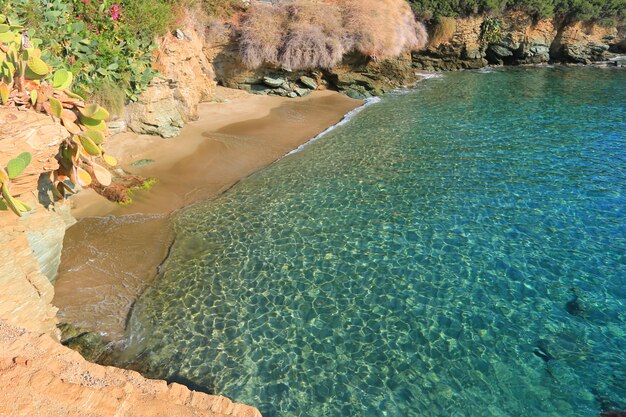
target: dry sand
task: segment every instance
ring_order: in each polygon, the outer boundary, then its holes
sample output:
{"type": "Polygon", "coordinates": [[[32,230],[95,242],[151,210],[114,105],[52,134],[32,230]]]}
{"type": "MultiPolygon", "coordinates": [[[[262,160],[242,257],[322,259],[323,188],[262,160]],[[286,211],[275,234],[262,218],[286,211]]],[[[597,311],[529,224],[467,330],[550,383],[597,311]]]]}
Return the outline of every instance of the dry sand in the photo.
{"type": "Polygon", "coordinates": [[[158,266],[166,256],[172,237],[168,222],[171,213],[198,200],[214,196],[226,190],[238,181],[261,169],[341,120],[345,114],[363,103],[331,91],[319,91],[303,98],[291,99],[247,94],[241,91],[220,88],[217,93],[225,98],[225,102],[200,104],[199,119],[186,125],[179,137],[166,140],[154,137],[123,134],[110,139],[106,147],[113,155],[122,156],[121,167],[134,174],[157,178],[159,182],[149,191],[137,192],[131,205],[125,206],[110,203],[90,190],[75,197],[73,214],[81,220],[66,233],[61,266],[55,286],[54,305],[58,307],[60,320],[73,323],[90,330],[103,333],[111,340],[120,340],[124,335],[125,322],[133,302],[147,287],[156,274],[158,266]],[[155,161],[145,167],[136,167],[129,164],[144,159],[155,161]]]}

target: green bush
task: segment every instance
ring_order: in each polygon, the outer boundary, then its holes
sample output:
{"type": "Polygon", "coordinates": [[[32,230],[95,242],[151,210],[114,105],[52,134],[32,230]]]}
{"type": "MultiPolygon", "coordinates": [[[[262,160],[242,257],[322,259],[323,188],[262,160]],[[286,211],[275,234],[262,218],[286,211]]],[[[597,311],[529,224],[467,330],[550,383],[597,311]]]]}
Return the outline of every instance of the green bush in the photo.
{"type": "Polygon", "coordinates": [[[12,19],[29,27],[28,33],[34,46],[39,47],[43,52],[43,58],[55,68],[65,68],[75,75],[75,88],[80,94],[89,96],[94,93],[95,86],[107,80],[119,85],[128,100],[136,100],[139,93],[144,90],[155,74],[151,67],[153,43],[152,33],[138,31],[131,26],[132,21],[127,21],[125,7],[112,0],[8,0],[7,10],[12,19]]]}
{"type": "Polygon", "coordinates": [[[626,0],[410,0],[415,13],[419,16],[428,20],[442,16],[454,17],[461,16],[466,16],[477,13],[496,12],[508,9],[517,9],[524,10],[539,18],[549,17],[554,15],[569,20],[599,20],[615,18],[622,19],[626,11],[626,0]]]}

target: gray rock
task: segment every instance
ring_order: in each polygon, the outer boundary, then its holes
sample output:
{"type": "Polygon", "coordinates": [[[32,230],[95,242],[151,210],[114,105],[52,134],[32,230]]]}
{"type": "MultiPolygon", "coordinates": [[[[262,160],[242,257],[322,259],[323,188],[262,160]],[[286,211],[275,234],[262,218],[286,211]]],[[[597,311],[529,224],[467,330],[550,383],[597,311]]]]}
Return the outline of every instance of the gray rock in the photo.
{"type": "Polygon", "coordinates": [[[106,345],[102,338],[99,334],[92,332],[85,332],[62,342],[67,347],[78,352],[87,360],[94,361],[106,350],[106,345]]]}
{"type": "Polygon", "coordinates": [[[141,95],[138,101],[128,105],[126,109],[128,128],[136,133],[157,135],[167,138],[177,136],[184,124],[185,118],[178,100],[175,96],[176,92],[175,84],[169,80],[158,78],[154,78],[147,90],[141,95]]]}
{"type": "Polygon", "coordinates": [[[287,95],[288,97],[293,98],[297,97],[298,96],[296,92],[292,91],[293,92],[289,92],[287,95]]]}
{"type": "Polygon", "coordinates": [[[121,119],[111,121],[107,122],[107,125],[109,132],[113,135],[126,132],[128,129],[127,123],[125,120],[121,119]]]}
{"type": "Polygon", "coordinates": [[[499,45],[490,45],[489,47],[490,51],[498,57],[501,58],[513,56],[513,51],[512,51],[506,47],[499,45]]]}
{"type": "Polygon", "coordinates": [[[294,91],[298,96],[303,97],[309,94],[311,90],[304,88],[295,88],[294,91]]]}
{"type": "Polygon", "coordinates": [[[267,76],[263,78],[263,83],[268,86],[274,88],[282,87],[281,86],[285,81],[284,79],[280,78],[273,78],[268,76],[267,76]]]}
{"type": "Polygon", "coordinates": [[[316,90],[318,87],[318,85],[314,79],[310,77],[305,76],[301,76],[299,80],[301,83],[312,90],[316,90]]]}
{"type": "Polygon", "coordinates": [[[291,90],[293,86],[292,85],[292,84],[287,81],[286,81],[282,83],[280,87],[281,88],[285,90],[291,90]]]}
{"type": "Polygon", "coordinates": [[[263,85],[259,85],[255,84],[250,86],[250,92],[251,92],[255,94],[259,94],[263,95],[268,94],[271,90],[272,92],[272,88],[268,88],[267,86],[263,85]]]}
{"type": "Polygon", "coordinates": [[[353,89],[347,89],[349,90],[345,90],[344,93],[351,98],[356,99],[364,100],[366,97],[365,95],[353,89]]]}
{"type": "Polygon", "coordinates": [[[533,55],[540,55],[549,54],[549,47],[544,45],[534,45],[529,48],[529,52],[533,55]]]}
{"type": "Polygon", "coordinates": [[[185,39],[185,35],[183,31],[179,29],[176,29],[174,33],[177,39],[181,40],[181,41],[185,39]]]}
{"type": "Polygon", "coordinates": [[[155,162],[153,159],[140,159],[129,164],[129,165],[137,167],[143,167],[151,164],[155,162]]]}

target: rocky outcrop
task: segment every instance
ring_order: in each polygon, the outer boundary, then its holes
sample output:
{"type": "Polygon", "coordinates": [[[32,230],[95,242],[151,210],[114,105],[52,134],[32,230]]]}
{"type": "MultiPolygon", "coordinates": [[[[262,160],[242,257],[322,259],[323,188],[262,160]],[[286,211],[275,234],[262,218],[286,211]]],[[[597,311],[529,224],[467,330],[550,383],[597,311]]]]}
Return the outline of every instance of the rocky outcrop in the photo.
{"type": "Polygon", "coordinates": [[[217,81],[226,87],[244,90],[255,94],[272,95],[295,98],[304,96],[317,89],[333,88],[342,92],[353,98],[362,99],[373,96],[378,96],[399,87],[414,83],[416,79],[412,66],[410,53],[394,59],[374,60],[357,53],[346,55],[341,64],[331,69],[321,70],[297,71],[289,70],[274,66],[266,65],[253,70],[247,68],[240,62],[235,44],[227,44],[217,48],[211,48],[214,52],[212,57],[217,81]]]}
{"type": "Polygon", "coordinates": [[[3,128],[0,132],[0,166],[5,167],[8,161],[23,152],[30,152],[32,156],[32,162],[20,176],[12,181],[12,195],[17,196],[37,190],[40,173],[55,171],[58,167],[58,162],[55,158],[58,152],[60,144],[70,134],[59,124],[54,122],[51,117],[30,111],[19,111],[14,108],[0,107],[0,124],[3,128]]]}
{"type": "Polygon", "coordinates": [[[137,133],[157,135],[168,138],[178,135],[184,124],[189,121],[197,119],[197,106],[200,102],[209,100],[215,85],[212,66],[203,51],[204,37],[195,30],[190,28],[183,30],[178,30],[173,34],[169,34],[158,40],[158,51],[155,64],[155,68],[160,72],[153,80],[146,91],[140,95],[138,101],[127,106],[127,124],[130,129],[137,133]]]}
{"type": "Polygon", "coordinates": [[[46,333],[58,338],[56,313],[57,309],[51,303],[53,296],[52,280],[56,274],[59,265],[65,229],[73,222],[67,206],[62,204],[52,205],[46,191],[48,173],[59,166],[55,158],[61,141],[67,137],[68,132],[49,117],[29,111],[19,111],[9,108],[0,108],[0,118],[3,128],[0,134],[0,165],[5,166],[8,160],[23,152],[30,152],[33,157],[30,165],[12,184],[12,194],[18,196],[32,207],[33,211],[19,218],[9,211],[0,211],[0,256],[3,262],[0,278],[0,319],[22,326],[30,330],[46,333]]]}
{"type": "Polygon", "coordinates": [[[0,319],[39,332],[45,333],[58,338],[56,313],[58,309],[51,304],[55,290],[50,280],[56,272],[59,265],[64,233],[68,223],[72,221],[66,206],[49,211],[39,205],[34,211],[19,219],[12,213],[0,212],[0,221],[2,228],[0,235],[0,256],[4,262],[0,276],[0,319]]]}
{"type": "Polygon", "coordinates": [[[48,335],[28,331],[0,321],[0,415],[19,417],[24,416],[72,416],[93,417],[132,416],[171,417],[261,417],[259,411],[253,407],[235,403],[222,396],[210,395],[191,390],[177,383],[168,384],[164,381],[146,379],[136,372],[98,365],[86,361],[77,353],[56,342],[48,335]]]}
{"type": "Polygon", "coordinates": [[[413,84],[417,80],[411,62],[411,57],[408,53],[395,59],[373,60],[358,54],[352,54],[345,57],[341,65],[325,72],[325,77],[333,87],[355,99],[362,99],[383,94],[399,87],[413,84]]]}
{"type": "Polygon", "coordinates": [[[587,64],[598,61],[604,61],[611,57],[609,51],[612,45],[621,43],[618,39],[618,32],[616,28],[609,28],[587,22],[577,22],[564,26],[559,30],[551,47],[551,55],[556,60],[567,62],[587,64]]]}
{"type": "Polygon", "coordinates": [[[577,63],[589,63],[611,59],[610,51],[619,52],[624,41],[624,33],[615,28],[608,28],[592,22],[579,22],[567,23],[551,19],[535,20],[530,16],[522,12],[509,12],[498,18],[501,31],[501,39],[496,42],[488,43],[481,41],[481,26],[485,20],[485,16],[477,16],[455,19],[454,31],[445,39],[438,38],[423,51],[413,52],[413,64],[416,69],[438,71],[481,68],[488,65],[513,65],[538,64],[552,62],[577,63]]]}

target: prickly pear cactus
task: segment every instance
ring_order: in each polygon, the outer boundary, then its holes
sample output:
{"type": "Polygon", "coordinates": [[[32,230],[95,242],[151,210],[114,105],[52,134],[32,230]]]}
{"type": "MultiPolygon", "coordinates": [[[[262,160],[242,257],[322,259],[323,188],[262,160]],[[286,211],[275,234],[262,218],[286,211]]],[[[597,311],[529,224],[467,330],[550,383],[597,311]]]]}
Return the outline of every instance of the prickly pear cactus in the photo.
{"type": "MultiPolygon", "coordinates": [[[[105,165],[114,166],[118,163],[115,158],[107,154],[103,146],[108,131],[106,121],[109,117],[109,111],[96,104],[87,104],[81,96],[74,93],[70,90],[74,78],[72,73],[64,69],[53,71],[48,64],[41,59],[41,51],[25,42],[21,32],[23,28],[8,21],[7,17],[0,13],[0,105],[29,109],[39,112],[44,112],[60,122],[72,135],[63,142],[58,157],[61,167],[53,174],[55,195],[62,200],[69,193],[75,193],[75,185],[88,186],[95,180],[103,186],[108,186],[111,182],[111,173],[98,162],[103,161],[105,165]]],[[[20,173],[30,162],[30,155],[22,154],[10,162],[0,173],[2,188],[2,204],[17,214],[30,210],[25,204],[10,195],[10,180],[20,173]]]]}
{"type": "Polygon", "coordinates": [[[25,152],[8,162],[5,168],[0,167],[0,209],[4,210],[9,209],[17,215],[21,217],[22,213],[31,211],[31,208],[27,204],[11,195],[11,181],[20,175],[30,163],[32,158],[30,153],[25,152]]]}

